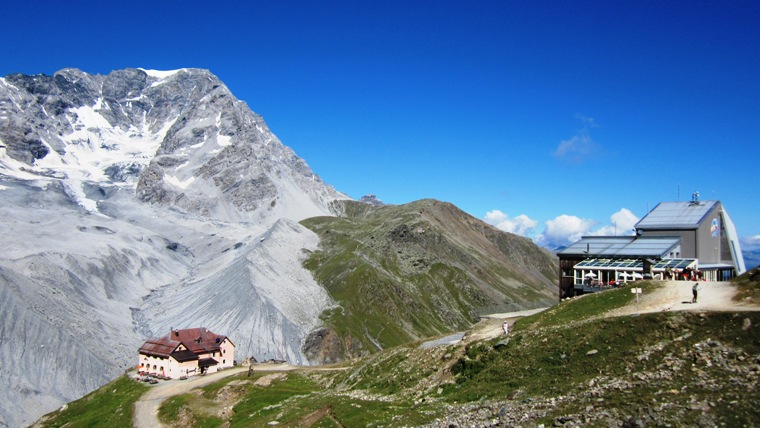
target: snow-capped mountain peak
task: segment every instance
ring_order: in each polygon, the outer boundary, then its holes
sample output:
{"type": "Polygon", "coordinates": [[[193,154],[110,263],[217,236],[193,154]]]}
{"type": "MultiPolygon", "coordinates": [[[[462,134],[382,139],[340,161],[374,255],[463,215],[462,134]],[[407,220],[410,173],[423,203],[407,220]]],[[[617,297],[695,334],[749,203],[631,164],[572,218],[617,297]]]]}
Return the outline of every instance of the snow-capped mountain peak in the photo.
{"type": "Polygon", "coordinates": [[[140,341],[170,327],[208,327],[234,338],[241,359],[248,357],[285,359],[300,364],[310,363],[300,347],[305,337],[322,322],[318,316],[335,302],[302,265],[307,253],[317,249],[320,238],[297,222],[308,217],[332,214],[335,199],[349,199],[326,184],[292,150],[281,143],[264,122],[209,71],[189,68],[170,71],[127,69],[96,76],[69,67],[50,76],[10,75],[0,79],[0,232],[0,320],[4,338],[15,337],[20,340],[0,340],[0,369],[5,388],[0,388],[0,426],[28,426],[39,416],[104,384],[133,364],[140,341]]]}
{"type": "Polygon", "coordinates": [[[187,212],[224,220],[248,219],[255,210],[259,217],[299,219],[329,212],[329,201],[347,198],[323,183],[293,151],[281,144],[260,117],[233,96],[226,86],[207,70],[185,69],[166,71],[131,69],[115,71],[106,76],[88,74],[75,69],[64,69],[51,76],[10,75],[0,82],[0,173],[21,180],[61,180],[75,201],[89,211],[97,211],[97,199],[85,190],[90,185],[134,188],[143,201],[172,205],[187,212]],[[281,203],[287,210],[276,209],[277,201],[281,203]]]}

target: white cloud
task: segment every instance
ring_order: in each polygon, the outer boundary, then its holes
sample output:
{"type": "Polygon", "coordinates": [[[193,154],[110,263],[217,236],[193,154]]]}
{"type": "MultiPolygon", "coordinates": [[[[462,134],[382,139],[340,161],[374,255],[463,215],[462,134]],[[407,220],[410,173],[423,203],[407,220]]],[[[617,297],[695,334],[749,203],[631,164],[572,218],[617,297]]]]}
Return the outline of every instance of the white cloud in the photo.
{"type": "Polygon", "coordinates": [[[503,221],[508,218],[507,214],[506,214],[499,210],[493,210],[486,213],[483,220],[492,225],[498,224],[498,223],[503,221]]]}
{"type": "Polygon", "coordinates": [[[534,230],[537,226],[538,222],[523,214],[518,215],[514,218],[511,218],[506,214],[499,210],[493,210],[486,213],[484,221],[504,231],[524,236],[528,235],[530,231],[534,230]]]}
{"type": "Polygon", "coordinates": [[[591,137],[584,132],[582,132],[575,135],[570,139],[561,141],[554,153],[556,158],[574,163],[581,163],[593,156],[597,150],[596,144],[592,141],[591,137]]]}
{"type": "Polygon", "coordinates": [[[544,231],[535,238],[537,244],[550,248],[555,248],[568,245],[578,240],[583,236],[617,236],[632,235],[634,226],[640,219],[627,208],[622,208],[618,211],[610,216],[610,220],[611,224],[596,228],[600,222],[589,219],[583,219],[576,216],[564,214],[557,217],[544,223],[545,227],[544,231]]]}
{"type": "Polygon", "coordinates": [[[557,159],[574,163],[582,163],[595,155],[599,152],[599,147],[592,139],[589,134],[589,128],[596,128],[598,125],[594,118],[577,114],[576,117],[582,124],[582,128],[576,132],[574,136],[568,139],[561,141],[554,153],[554,155],[557,159]]]}
{"type": "Polygon", "coordinates": [[[633,235],[634,231],[633,229],[635,225],[639,220],[639,218],[629,210],[623,207],[621,210],[611,215],[610,219],[611,224],[594,231],[590,234],[600,236],[618,236],[633,235]]]}
{"type": "Polygon", "coordinates": [[[546,221],[544,232],[537,236],[536,241],[540,244],[550,248],[568,245],[576,241],[585,235],[589,234],[590,230],[596,224],[593,220],[583,219],[576,216],[563,214],[551,220],[546,221]]]}
{"type": "MultiPolygon", "coordinates": [[[[585,219],[573,215],[563,214],[544,222],[544,230],[540,233],[536,233],[539,222],[524,214],[512,218],[507,214],[499,210],[488,211],[483,218],[484,221],[504,231],[530,237],[538,244],[551,249],[569,245],[578,240],[583,236],[629,236],[634,234],[634,226],[640,220],[630,209],[622,208],[609,217],[609,223],[600,227],[601,222],[591,219],[585,219]]],[[[741,241],[743,247],[753,246],[760,249],[760,235],[752,238],[745,238],[741,241]]]]}

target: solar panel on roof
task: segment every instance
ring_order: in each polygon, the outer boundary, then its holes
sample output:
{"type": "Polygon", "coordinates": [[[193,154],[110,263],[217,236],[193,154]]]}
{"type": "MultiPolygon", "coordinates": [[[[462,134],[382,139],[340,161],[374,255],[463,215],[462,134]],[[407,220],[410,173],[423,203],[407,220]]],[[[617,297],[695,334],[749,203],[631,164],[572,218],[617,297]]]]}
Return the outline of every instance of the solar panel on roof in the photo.
{"type": "Polygon", "coordinates": [[[659,258],[664,256],[677,245],[680,239],[679,237],[648,237],[585,237],[570,246],[559,252],[560,255],[584,255],[595,256],[599,258],[621,258],[625,257],[629,258],[648,257],[659,258]]]}
{"type": "Polygon", "coordinates": [[[634,226],[638,229],[642,229],[662,227],[684,228],[685,227],[696,227],[700,222],[714,207],[717,201],[702,201],[698,203],[686,202],[664,202],[659,204],[641,220],[634,226]]]}
{"type": "MultiPolygon", "coordinates": [[[[639,270],[643,269],[643,262],[639,260],[629,259],[622,260],[602,259],[586,259],[576,264],[574,270],[639,270]]],[[[688,267],[692,267],[696,262],[696,259],[682,259],[663,259],[652,266],[653,270],[658,271],[665,270],[668,266],[672,269],[677,269],[682,270],[688,267]]]]}
{"type": "Polygon", "coordinates": [[[696,259],[664,259],[655,264],[652,268],[658,270],[662,269],[666,269],[668,266],[672,269],[683,269],[692,265],[696,262],[696,259]]]}

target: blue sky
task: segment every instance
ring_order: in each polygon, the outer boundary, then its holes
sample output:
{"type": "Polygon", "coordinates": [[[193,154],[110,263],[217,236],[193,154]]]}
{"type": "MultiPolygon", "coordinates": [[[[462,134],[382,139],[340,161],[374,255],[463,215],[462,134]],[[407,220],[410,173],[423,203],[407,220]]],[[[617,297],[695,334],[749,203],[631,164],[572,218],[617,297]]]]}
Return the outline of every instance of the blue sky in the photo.
{"type": "Polygon", "coordinates": [[[473,215],[547,245],[562,244],[584,233],[622,233],[660,201],[688,200],[695,190],[705,199],[721,199],[748,245],[760,245],[760,187],[757,183],[760,131],[760,2],[630,1],[545,2],[541,1],[336,1],[204,2],[197,1],[65,2],[2,1],[0,73],[51,74],[64,67],[75,67],[94,74],[129,67],[165,70],[187,67],[208,68],[267,122],[271,129],[327,182],[356,199],[371,192],[387,203],[398,204],[432,197],[453,203],[473,215]]]}

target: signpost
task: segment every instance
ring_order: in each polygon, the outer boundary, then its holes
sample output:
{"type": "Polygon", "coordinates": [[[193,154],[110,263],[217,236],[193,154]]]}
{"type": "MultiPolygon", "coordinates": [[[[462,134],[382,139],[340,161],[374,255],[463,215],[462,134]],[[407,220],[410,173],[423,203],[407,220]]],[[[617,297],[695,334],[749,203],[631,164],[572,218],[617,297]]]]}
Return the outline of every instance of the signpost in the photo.
{"type": "Polygon", "coordinates": [[[631,291],[632,293],[636,294],[637,310],[637,314],[634,316],[638,316],[640,315],[639,310],[639,294],[643,293],[641,288],[632,288],[631,291]]]}

